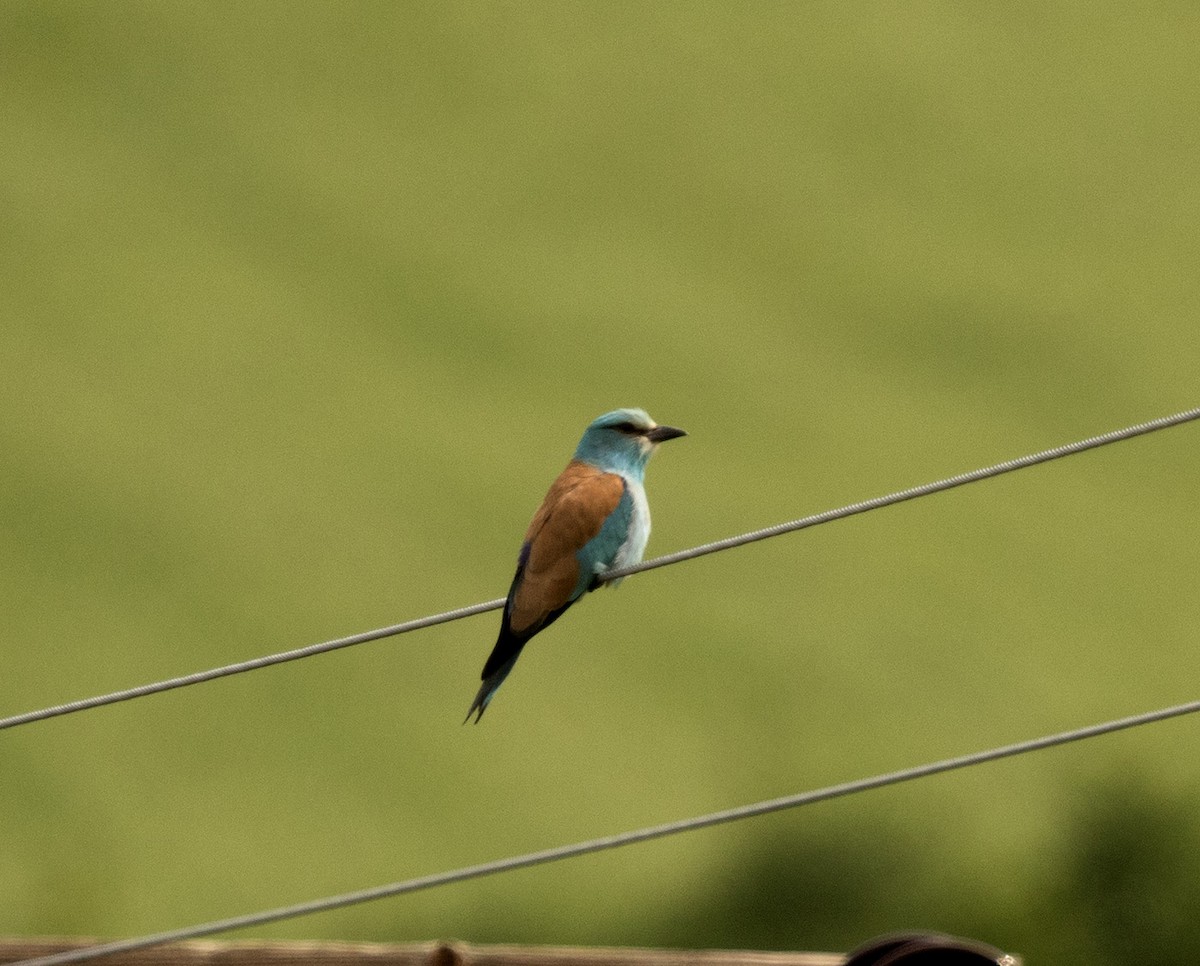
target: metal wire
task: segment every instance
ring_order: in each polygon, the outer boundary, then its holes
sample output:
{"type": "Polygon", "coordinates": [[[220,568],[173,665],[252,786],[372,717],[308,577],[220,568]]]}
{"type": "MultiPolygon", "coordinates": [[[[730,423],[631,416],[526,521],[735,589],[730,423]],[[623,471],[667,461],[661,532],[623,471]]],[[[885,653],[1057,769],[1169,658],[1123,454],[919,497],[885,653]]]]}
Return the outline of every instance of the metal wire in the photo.
{"type": "MultiPolygon", "coordinates": [[[[630,566],[609,571],[602,579],[609,580],[651,570],[929,495],[1192,421],[1200,418],[1200,407],[1185,411],[918,486],[662,556],[630,566]]],[[[72,701],[0,719],[0,730],[234,675],[448,622],[500,608],[505,600],[497,599],[370,631],[97,696],[72,701]]]]}
{"type": "Polygon", "coordinates": [[[451,621],[496,609],[504,605],[504,598],[464,607],[386,627],[235,663],[93,697],[72,701],[46,708],[0,719],[0,730],[166,691],[283,663],[451,621]]]}
{"type": "Polygon", "coordinates": [[[964,755],[818,789],[607,836],[295,904],[125,940],[111,942],[22,961],[14,966],[58,966],[275,922],[346,907],[600,852],[873,790],[1165,720],[1200,712],[1200,700],[964,755]]]}
{"type": "Polygon", "coordinates": [[[944,491],[1025,468],[1192,421],[1200,418],[1200,407],[1170,415],[989,466],[824,512],[662,556],[625,568],[616,569],[603,576],[606,580],[658,568],[712,553],[725,550],[944,491]]]}

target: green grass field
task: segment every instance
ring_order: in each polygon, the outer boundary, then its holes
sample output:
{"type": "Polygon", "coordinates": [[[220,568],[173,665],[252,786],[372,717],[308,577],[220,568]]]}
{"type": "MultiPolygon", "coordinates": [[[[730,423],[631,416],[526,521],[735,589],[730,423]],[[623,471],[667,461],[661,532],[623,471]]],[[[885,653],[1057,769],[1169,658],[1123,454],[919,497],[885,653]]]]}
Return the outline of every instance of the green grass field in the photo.
{"type": "MultiPolygon", "coordinates": [[[[527,520],[591,417],[630,404],[691,433],[659,454],[649,472],[654,554],[677,550],[1199,405],[1200,15],[1191,5],[687,4],[566,8],[551,4],[13,3],[0,5],[0,593],[5,624],[0,716],[348,634],[504,594],[527,520]]],[[[479,727],[460,726],[498,623],[493,614],[256,673],[0,733],[0,934],[133,935],[304,900],[842,781],[1197,698],[1197,428],[1192,426],[628,580],[619,592],[592,595],[532,645],[479,727]]],[[[1200,722],[1182,720],[783,815],[260,930],[264,936],[845,949],[889,929],[934,928],[976,936],[1042,963],[1173,964],[1199,958],[1200,722]]]]}

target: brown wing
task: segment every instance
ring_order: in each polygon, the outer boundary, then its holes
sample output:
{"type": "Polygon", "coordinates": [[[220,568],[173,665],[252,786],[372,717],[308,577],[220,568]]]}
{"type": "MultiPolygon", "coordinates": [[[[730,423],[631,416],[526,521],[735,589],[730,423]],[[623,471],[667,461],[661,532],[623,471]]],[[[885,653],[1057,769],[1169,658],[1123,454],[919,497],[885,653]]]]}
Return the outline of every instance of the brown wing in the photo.
{"type": "Polygon", "coordinates": [[[591,465],[572,461],[554,482],[528,528],[525,539],[528,550],[523,572],[513,594],[507,617],[510,630],[517,636],[535,633],[551,613],[560,612],[574,600],[580,576],[576,552],[599,533],[606,519],[617,506],[624,492],[624,481],[619,475],[605,472],[591,465]]]}

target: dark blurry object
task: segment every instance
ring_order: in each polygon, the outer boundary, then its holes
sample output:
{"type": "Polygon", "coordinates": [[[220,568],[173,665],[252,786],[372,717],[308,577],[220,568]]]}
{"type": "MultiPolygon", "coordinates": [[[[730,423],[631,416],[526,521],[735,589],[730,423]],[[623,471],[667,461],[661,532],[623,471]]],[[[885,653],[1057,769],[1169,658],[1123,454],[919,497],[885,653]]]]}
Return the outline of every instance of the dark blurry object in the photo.
{"type": "Polygon", "coordinates": [[[980,942],[932,933],[910,933],[885,936],[871,941],[853,951],[844,966],[1017,966],[1018,960],[1012,956],[980,942]]]}

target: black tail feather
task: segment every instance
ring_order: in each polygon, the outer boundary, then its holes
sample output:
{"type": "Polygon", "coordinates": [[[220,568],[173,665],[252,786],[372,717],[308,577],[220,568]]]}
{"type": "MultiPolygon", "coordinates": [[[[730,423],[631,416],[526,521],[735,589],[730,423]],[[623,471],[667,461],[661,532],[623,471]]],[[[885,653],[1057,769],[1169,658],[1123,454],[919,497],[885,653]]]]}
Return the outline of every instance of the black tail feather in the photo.
{"type": "Polygon", "coordinates": [[[476,714],[475,723],[478,723],[492,698],[515,664],[520,652],[520,648],[506,661],[491,673],[485,676],[463,723],[470,721],[472,714],[476,714]]]}

